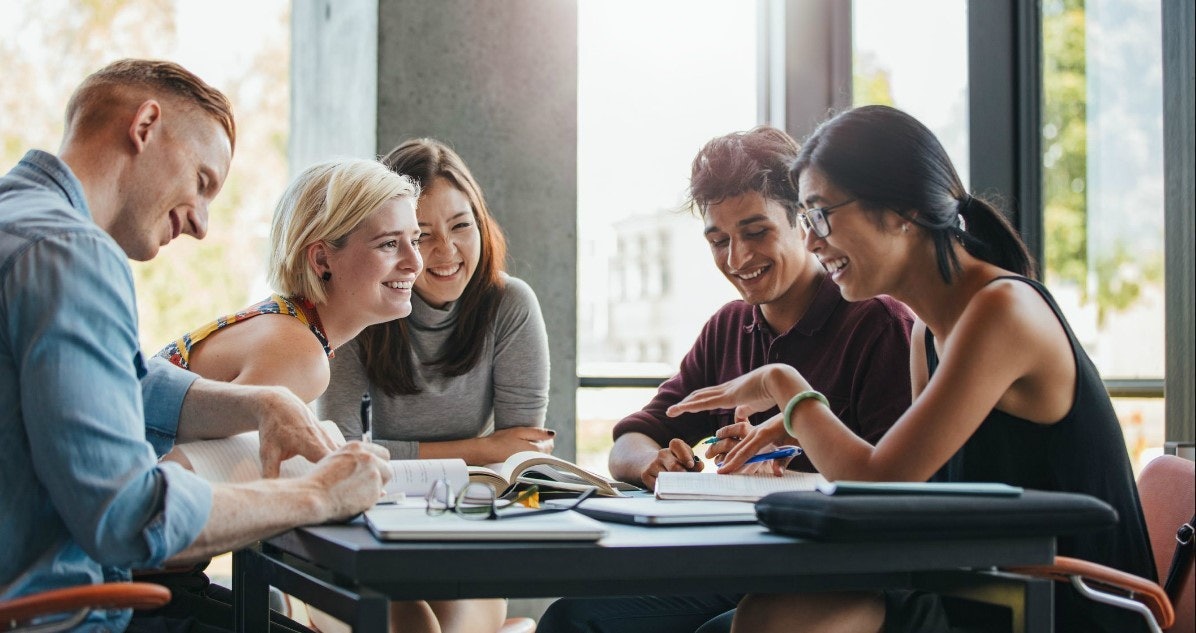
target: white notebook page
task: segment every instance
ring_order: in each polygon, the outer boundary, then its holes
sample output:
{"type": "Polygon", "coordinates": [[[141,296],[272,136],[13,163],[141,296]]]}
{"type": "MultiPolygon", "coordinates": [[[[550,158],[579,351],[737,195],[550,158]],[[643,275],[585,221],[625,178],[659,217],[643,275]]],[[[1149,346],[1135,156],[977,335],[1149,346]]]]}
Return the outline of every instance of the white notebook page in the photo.
{"type": "Polygon", "coordinates": [[[814,490],[819,483],[826,482],[820,474],[787,471],[783,476],[777,477],[770,474],[754,475],[743,475],[684,472],[660,472],[654,493],[658,499],[712,499],[754,501],[770,493],[797,490],[814,490]]]}

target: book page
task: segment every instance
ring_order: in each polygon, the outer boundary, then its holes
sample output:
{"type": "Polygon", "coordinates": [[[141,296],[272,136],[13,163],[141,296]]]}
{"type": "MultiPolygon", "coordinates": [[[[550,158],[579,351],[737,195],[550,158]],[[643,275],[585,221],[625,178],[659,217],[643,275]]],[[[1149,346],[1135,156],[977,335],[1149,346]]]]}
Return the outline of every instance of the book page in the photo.
{"type": "MultiPolygon", "coordinates": [[[[194,472],[212,483],[242,483],[261,479],[261,464],[259,455],[260,439],[256,430],[225,438],[192,442],[176,445],[190,462],[194,472]]],[[[447,479],[456,492],[468,483],[468,469],[462,459],[435,459],[431,460],[390,460],[392,479],[384,488],[389,500],[401,498],[402,494],[423,497],[434,481],[441,478],[447,479]]],[[[280,478],[301,477],[314,470],[315,464],[299,455],[282,462],[280,469],[280,478]]],[[[320,425],[331,434],[338,445],[346,441],[336,424],[330,421],[321,421],[320,425]]]]}
{"type": "MultiPolygon", "coordinates": [[[[260,442],[257,431],[251,431],[225,438],[184,443],[175,445],[190,462],[194,472],[209,481],[216,483],[242,483],[261,479],[260,442]]],[[[296,456],[282,462],[280,469],[280,477],[287,478],[302,476],[313,469],[315,465],[302,456],[296,456]]],[[[325,420],[319,423],[322,428],[331,434],[338,445],[346,442],[335,422],[325,420]]]]}
{"type": "Polygon", "coordinates": [[[486,466],[475,466],[471,465],[467,467],[469,479],[472,482],[486,483],[495,489],[497,495],[501,495],[510,487],[510,483],[497,472],[497,468],[501,468],[501,464],[494,464],[486,466]]]}
{"type": "Polygon", "coordinates": [[[622,496],[620,489],[636,489],[584,469],[566,460],[544,453],[533,451],[523,451],[514,454],[503,463],[500,474],[509,481],[517,481],[525,483],[536,483],[557,489],[580,491],[589,488],[596,488],[599,494],[605,496],[622,496]]]}
{"type": "Polygon", "coordinates": [[[455,494],[469,482],[468,468],[463,459],[444,459],[390,460],[393,475],[391,480],[385,487],[385,492],[390,496],[400,492],[408,495],[423,497],[438,479],[447,479],[455,494]]]}
{"type": "Polygon", "coordinates": [[[558,481],[578,483],[583,481],[598,484],[612,485],[622,483],[584,469],[571,462],[549,454],[533,451],[522,451],[512,455],[502,464],[499,470],[501,475],[509,480],[516,478],[525,471],[534,471],[558,481]]]}
{"type": "Polygon", "coordinates": [[[797,490],[813,490],[826,480],[819,474],[788,471],[782,476],[777,477],[770,474],[758,475],[741,475],[692,472],[660,472],[654,495],[659,499],[713,499],[755,501],[768,494],[775,492],[797,490]]]}

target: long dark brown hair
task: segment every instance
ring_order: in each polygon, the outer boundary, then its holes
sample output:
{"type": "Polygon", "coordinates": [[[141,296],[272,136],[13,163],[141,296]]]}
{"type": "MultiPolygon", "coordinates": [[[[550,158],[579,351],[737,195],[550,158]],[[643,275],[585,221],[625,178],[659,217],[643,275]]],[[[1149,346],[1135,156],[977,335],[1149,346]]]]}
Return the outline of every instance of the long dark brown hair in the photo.
{"type": "Polygon", "coordinates": [[[967,193],[945,150],[931,131],[909,114],[889,106],[871,105],[848,110],[821,124],[805,142],[790,172],[791,181],[797,182],[802,172],[812,167],[822,172],[839,188],[859,199],[867,211],[880,214],[889,209],[926,230],[933,237],[940,276],[950,284],[961,269],[953,245],[957,240],[974,257],[1027,277],[1035,277],[1035,265],[1026,247],[1006,217],[990,203],[967,193]]]}
{"type": "MultiPolygon", "coordinates": [[[[447,376],[460,376],[472,370],[478,363],[504,290],[502,274],[505,270],[506,242],[501,230],[489,212],[479,185],[458,154],[445,144],[434,139],[421,138],[404,141],[380,160],[387,167],[416,181],[425,193],[436,178],[441,178],[463,193],[469,202],[480,233],[481,249],[478,265],[459,300],[458,316],[442,356],[427,363],[447,376]]],[[[390,396],[420,394],[414,379],[413,354],[406,319],[398,319],[366,328],[357,338],[367,375],[371,383],[390,396]]]]}

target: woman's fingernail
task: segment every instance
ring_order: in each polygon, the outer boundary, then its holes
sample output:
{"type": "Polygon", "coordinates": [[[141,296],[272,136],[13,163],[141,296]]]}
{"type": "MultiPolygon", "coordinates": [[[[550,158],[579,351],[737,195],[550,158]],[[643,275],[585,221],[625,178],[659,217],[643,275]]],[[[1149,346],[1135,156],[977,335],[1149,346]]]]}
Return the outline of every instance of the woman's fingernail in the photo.
{"type": "Polygon", "coordinates": [[[555,430],[551,429],[545,429],[547,433],[551,436],[555,436],[556,432],[555,430]]]}

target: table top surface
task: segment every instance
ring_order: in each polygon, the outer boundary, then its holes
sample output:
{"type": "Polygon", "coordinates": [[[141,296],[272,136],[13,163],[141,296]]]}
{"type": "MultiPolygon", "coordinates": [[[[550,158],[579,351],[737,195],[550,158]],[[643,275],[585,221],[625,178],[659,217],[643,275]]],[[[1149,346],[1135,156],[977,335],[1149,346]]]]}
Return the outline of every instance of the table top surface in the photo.
{"type": "Polygon", "coordinates": [[[745,573],[757,578],[927,571],[1051,563],[1056,549],[1053,536],[917,541],[886,540],[880,528],[875,541],[819,542],[770,533],[760,524],[671,527],[647,527],[608,523],[609,534],[597,542],[379,542],[359,520],[349,524],[298,528],[265,541],[264,552],[290,555],[360,584],[408,582],[467,584],[495,582],[542,582],[549,578],[560,583],[638,579],[693,581],[745,573]]]}

